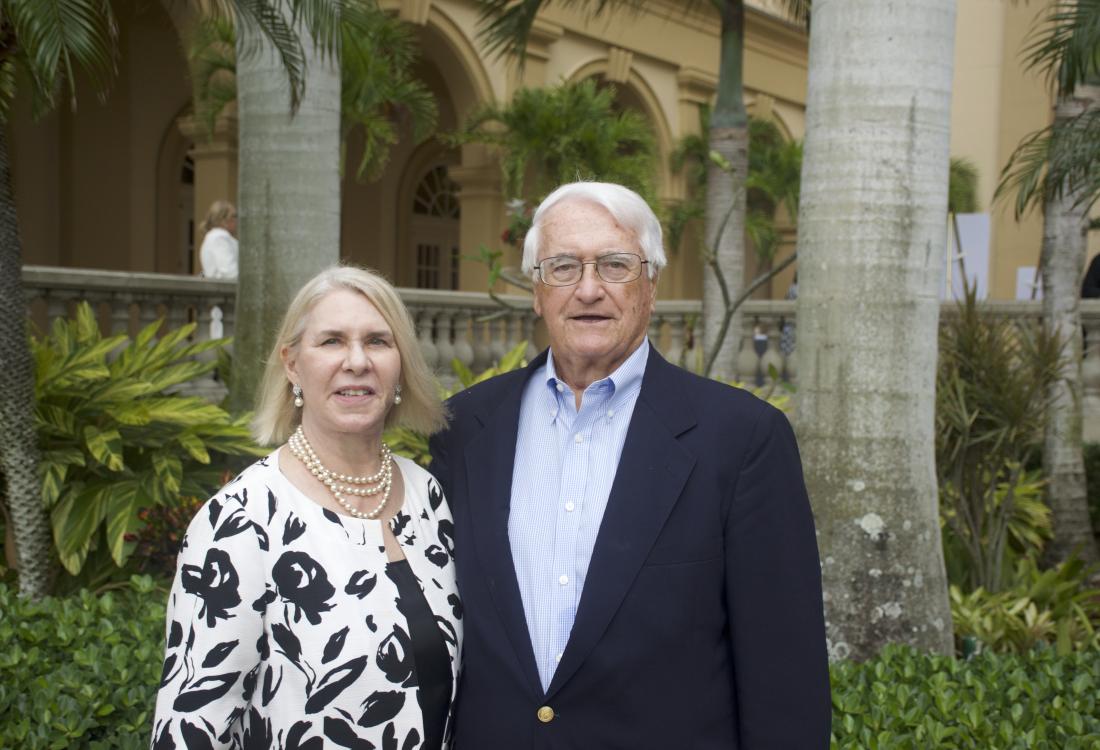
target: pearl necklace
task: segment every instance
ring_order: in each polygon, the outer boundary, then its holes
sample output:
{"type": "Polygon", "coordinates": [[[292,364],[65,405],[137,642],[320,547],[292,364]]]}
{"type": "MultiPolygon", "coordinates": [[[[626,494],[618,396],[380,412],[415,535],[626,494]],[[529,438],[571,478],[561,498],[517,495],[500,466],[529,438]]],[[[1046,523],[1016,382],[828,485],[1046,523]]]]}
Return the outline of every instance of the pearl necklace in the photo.
{"type": "Polygon", "coordinates": [[[351,476],[333,472],[324,466],[316,455],[300,424],[287,442],[292,454],[302,462],[312,475],[325,485],[342,508],[355,518],[373,520],[378,516],[387,503],[391,492],[393,459],[390,448],[383,442],[379,453],[381,464],[380,468],[376,473],[369,476],[351,476]],[[371,510],[367,512],[361,511],[346,500],[344,495],[348,494],[363,497],[376,495],[382,493],[381,501],[371,510]]]}

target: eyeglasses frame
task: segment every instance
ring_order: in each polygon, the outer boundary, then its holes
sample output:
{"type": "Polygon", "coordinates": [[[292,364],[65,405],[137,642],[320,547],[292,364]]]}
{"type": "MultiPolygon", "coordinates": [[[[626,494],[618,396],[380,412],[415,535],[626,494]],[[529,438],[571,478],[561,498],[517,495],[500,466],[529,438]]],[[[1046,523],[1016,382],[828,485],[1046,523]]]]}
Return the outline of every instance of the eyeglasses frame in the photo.
{"type": "Polygon", "coordinates": [[[584,277],[584,266],[593,265],[598,278],[605,283],[620,284],[631,283],[642,276],[642,267],[650,261],[637,253],[622,251],[606,252],[595,260],[589,261],[578,261],[581,267],[580,274],[576,281],[564,284],[556,284],[548,282],[543,273],[542,263],[559,258],[566,258],[577,259],[567,255],[558,255],[545,258],[534,265],[537,270],[540,282],[550,287],[561,288],[572,286],[580,283],[584,277]],[[638,275],[632,278],[620,281],[609,280],[603,277],[599,270],[599,261],[612,255],[630,255],[639,259],[638,275]]]}

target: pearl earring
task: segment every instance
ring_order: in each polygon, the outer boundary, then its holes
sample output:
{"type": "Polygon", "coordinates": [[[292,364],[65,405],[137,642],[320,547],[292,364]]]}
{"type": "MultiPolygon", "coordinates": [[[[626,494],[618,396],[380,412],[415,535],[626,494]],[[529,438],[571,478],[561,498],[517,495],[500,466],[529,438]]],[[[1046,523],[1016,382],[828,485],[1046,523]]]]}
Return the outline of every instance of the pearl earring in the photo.
{"type": "Polygon", "coordinates": [[[293,398],[294,396],[293,402],[295,407],[300,408],[304,405],[303,391],[300,385],[294,383],[292,390],[293,398]]]}
{"type": "Polygon", "coordinates": [[[399,383],[395,388],[394,405],[400,405],[402,401],[401,392],[401,387],[399,383]]]}

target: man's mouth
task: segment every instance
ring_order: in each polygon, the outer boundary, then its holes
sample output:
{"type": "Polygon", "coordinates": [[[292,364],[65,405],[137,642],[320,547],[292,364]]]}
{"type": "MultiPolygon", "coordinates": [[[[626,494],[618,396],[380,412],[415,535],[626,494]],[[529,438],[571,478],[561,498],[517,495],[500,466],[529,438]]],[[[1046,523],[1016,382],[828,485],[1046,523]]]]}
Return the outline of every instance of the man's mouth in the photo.
{"type": "Polygon", "coordinates": [[[607,316],[593,315],[580,315],[578,316],[573,316],[572,320],[584,323],[594,323],[609,320],[611,319],[607,316]]]}

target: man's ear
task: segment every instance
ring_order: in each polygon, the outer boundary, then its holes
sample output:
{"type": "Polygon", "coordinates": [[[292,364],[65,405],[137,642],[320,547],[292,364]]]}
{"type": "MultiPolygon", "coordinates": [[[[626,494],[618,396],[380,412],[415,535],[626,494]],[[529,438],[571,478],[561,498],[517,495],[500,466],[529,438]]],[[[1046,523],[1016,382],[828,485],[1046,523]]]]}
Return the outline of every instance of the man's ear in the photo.
{"type": "Polygon", "coordinates": [[[651,288],[650,309],[651,313],[656,312],[655,308],[657,289],[657,283],[659,279],[659,272],[650,280],[651,288]]]}

